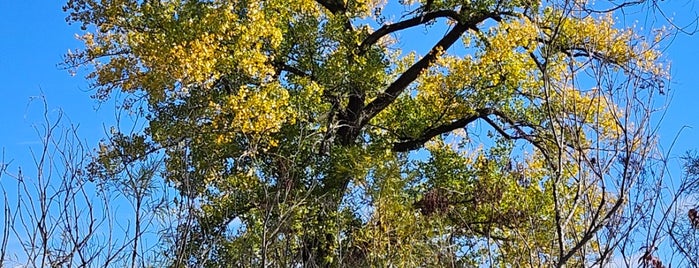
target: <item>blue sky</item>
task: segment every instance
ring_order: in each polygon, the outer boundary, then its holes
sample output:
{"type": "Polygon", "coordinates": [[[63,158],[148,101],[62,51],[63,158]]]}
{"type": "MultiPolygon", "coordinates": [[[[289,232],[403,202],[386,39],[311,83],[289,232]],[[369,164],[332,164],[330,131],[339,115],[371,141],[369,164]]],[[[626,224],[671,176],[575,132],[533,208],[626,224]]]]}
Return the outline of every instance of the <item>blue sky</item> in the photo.
{"type": "MultiPolygon", "coordinates": [[[[20,1],[0,0],[0,94],[0,148],[4,149],[5,161],[13,160],[10,170],[15,170],[19,167],[32,168],[29,148],[38,146],[39,138],[32,126],[41,123],[42,104],[39,100],[31,102],[32,97],[44,95],[49,105],[49,112],[55,117],[57,111],[61,109],[72,123],[79,125],[79,135],[93,147],[114,122],[113,104],[108,102],[100,106],[92,99],[87,82],[81,75],[70,76],[68,72],[58,67],[62,57],[69,49],[79,48],[80,44],[74,35],[79,32],[79,27],[65,23],[65,15],[61,8],[63,1],[48,1],[28,0],[20,1]]],[[[668,108],[660,126],[660,141],[666,151],[680,130],[685,127],[674,146],[671,156],[680,156],[687,150],[699,150],[699,73],[696,68],[699,63],[699,36],[678,35],[666,51],[665,57],[672,64],[670,90],[666,97],[671,98],[668,108]]],[[[677,24],[685,24],[697,16],[693,0],[681,1],[665,1],[674,3],[663,3],[668,15],[676,17],[677,24]]],[[[671,174],[675,178],[680,175],[680,163],[674,160],[671,174]]]]}
{"type": "Polygon", "coordinates": [[[57,66],[68,49],[79,47],[80,43],[74,38],[80,27],[67,25],[64,14],[61,9],[62,1],[3,1],[0,4],[0,86],[1,97],[0,102],[0,130],[0,146],[5,149],[6,158],[14,159],[15,166],[25,164],[28,146],[37,144],[38,138],[32,126],[41,122],[42,103],[38,101],[29,102],[32,97],[45,95],[49,105],[50,112],[55,116],[58,108],[62,110],[72,122],[80,125],[80,131],[86,139],[94,143],[104,133],[102,123],[113,121],[113,111],[107,110],[108,104],[97,110],[98,104],[90,98],[87,82],[80,76],[71,77],[68,73],[57,66]]]}

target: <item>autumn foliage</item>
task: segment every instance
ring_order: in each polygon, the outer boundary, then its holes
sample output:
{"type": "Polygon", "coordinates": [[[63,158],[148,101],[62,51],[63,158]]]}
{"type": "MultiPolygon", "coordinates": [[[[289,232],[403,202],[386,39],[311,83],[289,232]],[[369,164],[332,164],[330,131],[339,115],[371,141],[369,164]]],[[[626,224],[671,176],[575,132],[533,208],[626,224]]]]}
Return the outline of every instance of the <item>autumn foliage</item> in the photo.
{"type": "Polygon", "coordinates": [[[403,1],[331,0],[201,1],[69,0],[66,6],[71,21],[84,25],[84,48],[68,54],[65,62],[74,67],[86,66],[98,99],[123,96],[125,109],[147,118],[148,125],[141,133],[118,133],[102,144],[90,172],[99,179],[117,180],[136,163],[157,155],[165,157],[158,164],[159,172],[189,204],[188,219],[169,233],[168,266],[195,266],[344,266],[446,267],[461,266],[587,266],[607,263],[623,233],[608,224],[622,215],[654,142],[650,121],[654,96],[662,92],[667,73],[657,46],[666,33],[659,31],[650,36],[633,27],[623,27],[615,15],[634,5],[616,5],[573,0],[451,0],[403,1]]]}

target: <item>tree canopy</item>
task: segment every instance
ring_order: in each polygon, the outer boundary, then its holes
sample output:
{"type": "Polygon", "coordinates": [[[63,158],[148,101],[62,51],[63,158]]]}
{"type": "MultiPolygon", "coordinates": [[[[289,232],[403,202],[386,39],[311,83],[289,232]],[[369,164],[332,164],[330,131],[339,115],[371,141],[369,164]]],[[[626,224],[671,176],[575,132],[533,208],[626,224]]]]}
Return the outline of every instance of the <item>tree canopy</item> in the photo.
{"type": "Polygon", "coordinates": [[[66,6],[71,21],[82,24],[84,48],[67,54],[66,63],[74,67],[86,66],[98,100],[125,95],[124,109],[143,115],[149,123],[143,131],[132,133],[115,131],[111,139],[102,143],[90,171],[97,178],[113,180],[155,158],[156,173],[167,180],[190,206],[186,216],[173,233],[163,234],[172,247],[166,253],[171,266],[383,266],[409,267],[424,266],[586,266],[607,264],[624,235],[622,226],[631,188],[638,182],[654,141],[650,118],[655,96],[662,93],[667,74],[658,46],[667,32],[660,30],[651,35],[617,17],[628,8],[637,8],[645,1],[511,0],[425,0],[378,1],[356,0],[163,0],[69,0],[66,6]]]}

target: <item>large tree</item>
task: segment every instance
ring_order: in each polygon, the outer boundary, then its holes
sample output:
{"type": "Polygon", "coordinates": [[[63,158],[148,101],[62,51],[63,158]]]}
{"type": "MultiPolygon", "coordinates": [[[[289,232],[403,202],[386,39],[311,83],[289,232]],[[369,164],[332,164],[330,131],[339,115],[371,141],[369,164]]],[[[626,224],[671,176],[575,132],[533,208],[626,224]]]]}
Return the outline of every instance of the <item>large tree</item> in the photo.
{"type": "Polygon", "coordinates": [[[423,266],[487,266],[598,265],[608,262],[626,229],[621,228],[631,191],[652,148],[652,97],[662,92],[665,73],[656,48],[664,33],[651,37],[621,23],[617,16],[645,1],[620,1],[454,0],[399,1],[333,0],[163,0],[68,0],[69,20],[83,24],[85,48],[68,54],[66,60],[72,67],[87,66],[96,97],[126,96],[123,108],[144,116],[149,123],[141,133],[118,133],[102,145],[91,171],[102,178],[117,180],[141,161],[164,156],[159,170],[188,203],[187,219],[166,236],[172,248],[166,252],[171,266],[423,266]]]}

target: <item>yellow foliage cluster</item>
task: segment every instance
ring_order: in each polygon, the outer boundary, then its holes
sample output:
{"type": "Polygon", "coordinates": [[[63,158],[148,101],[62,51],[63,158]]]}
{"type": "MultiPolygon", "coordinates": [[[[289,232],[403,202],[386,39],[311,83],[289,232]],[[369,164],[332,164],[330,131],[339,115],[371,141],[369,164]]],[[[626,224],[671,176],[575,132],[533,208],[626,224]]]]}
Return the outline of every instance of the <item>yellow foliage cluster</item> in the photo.
{"type": "MultiPolygon", "coordinates": [[[[295,115],[289,106],[289,96],[287,91],[277,84],[273,83],[260,87],[253,87],[243,86],[237,90],[237,94],[228,96],[225,98],[223,103],[210,103],[209,107],[215,117],[212,120],[213,128],[218,130],[220,133],[215,141],[219,144],[229,142],[238,133],[245,135],[262,135],[277,132],[283,125],[293,123],[295,119],[295,115]]],[[[272,146],[275,141],[270,141],[272,146]]]]}
{"type": "Polygon", "coordinates": [[[275,72],[270,65],[271,59],[268,51],[277,48],[281,41],[282,30],[278,26],[279,20],[264,10],[265,6],[250,3],[244,8],[246,12],[244,16],[237,14],[237,3],[221,3],[215,6],[197,7],[204,10],[194,10],[188,12],[202,12],[201,16],[193,15],[188,18],[177,18],[184,15],[177,13],[182,7],[173,2],[174,7],[169,11],[155,10],[148,5],[144,5],[143,13],[154,13],[170,19],[153,26],[155,28],[130,32],[127,40],[133,54],[137,55],[150,83],[144,87],[150,91],[174,88],[178,85],[185,88],[192,85],[205,84],[218,78],[224,73],[239,72],[254,79],[266,79],[275,72]]]}

